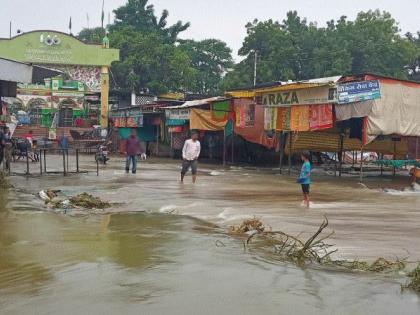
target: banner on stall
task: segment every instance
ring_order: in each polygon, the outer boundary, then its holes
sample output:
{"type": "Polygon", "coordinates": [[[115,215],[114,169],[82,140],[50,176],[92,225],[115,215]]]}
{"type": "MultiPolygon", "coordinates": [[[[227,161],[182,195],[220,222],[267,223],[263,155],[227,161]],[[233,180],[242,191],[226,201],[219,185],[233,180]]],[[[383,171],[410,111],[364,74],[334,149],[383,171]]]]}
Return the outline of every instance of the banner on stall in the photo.
{"type": "Polygon", "coordinates": [[[328,129],[333,127],[333,117],[332,104],[323,104],[321,105],[311,105],[310,108],[310,130],[314,130],[313,131],[317,130],[328,129]]]}
{"type": "Polygon", "coordinates": [[[190,118],[190,109],[170,109],[172,110],[167,110],[165,111],[167,120],[168,119],[172,119],[185,120],[189,120],[190,118]]]}
{"type": "Polygon", "coordinates": [[[212,116],[214,120],[223,121],[227,120],[230,114],[230,101],[228,100],[226,101],[214,103],[211,106],[211,110],[212,116]]]}
{"type": "Polygon", "coordinates": [[[310,88],[294,90],[286,91],[281,91],[262,94],[262,105],[266,106],[285,107],[293,105],[302,105],[321,104],[335,102],[337,99],[336,93],[336,89],[328,86],[324,86],[322,87],[310,88]]]}
{"type": "Polygon", "coordinates": [[[309,122],[309,118],[310,106],[293,106],[291,107],[290,124],[290,129],[293,131],[309,131],[310,124],[309,122]]]}
{"type": "Polygon", "coordinates": [[[240,104],[235,107],[236,119],[236,127],[243,128],[253,127],[255,124],[255,104],[240,104]]]}
{"type": "Polygon", "coordinates": [[[371,80],[369,81],[355,82],[343,84],[340,84],[337,89],[338,93],[338,104],[345,104],[370,100],[380,99],[381,97],[380,85],[379,80],[371,80]]]}
{"type": "Polygon", "coordinates": [[[291,108],[289,107],[282,107],[277,109],[277,126],[276,130],[283,131],[288,131],[290,130],[290,126],[291,108]]]}
{"type": "Polygon", "coordinates": [[[275,130],[277,127],[277,123],[278,109],[276,108],[271,107],[268,107],[264,108],[264,129],[267,130],[275,130]]]}
{"type": "Polygon", "coordinates": [[[142,115],[137,115],[135,116],[131,116],[127,117],[126,127],[133,128],[142,127],[144,124],[144,116],[142,115]]]}

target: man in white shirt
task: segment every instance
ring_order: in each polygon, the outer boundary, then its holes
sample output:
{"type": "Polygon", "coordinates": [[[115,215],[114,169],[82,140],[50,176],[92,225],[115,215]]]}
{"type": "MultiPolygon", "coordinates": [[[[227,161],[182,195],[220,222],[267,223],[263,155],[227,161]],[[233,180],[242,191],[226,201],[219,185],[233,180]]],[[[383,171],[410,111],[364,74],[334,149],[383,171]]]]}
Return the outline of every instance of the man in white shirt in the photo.
{"type": "Polygon", "coordinates": [[[197,164],[198,164],[197,160],[200,154],[201,148],[200,143],[198,139],[198,132],[193,130],[192,134],[191,139],[185,141],[182,152],[183,158],[182,168],[181,175],[181,182],[183,182],[185,174],[188,172],[189,168],[191,168],[192,174],[192,180],[194,184],[196,182],[197,170],[197,164]]]}

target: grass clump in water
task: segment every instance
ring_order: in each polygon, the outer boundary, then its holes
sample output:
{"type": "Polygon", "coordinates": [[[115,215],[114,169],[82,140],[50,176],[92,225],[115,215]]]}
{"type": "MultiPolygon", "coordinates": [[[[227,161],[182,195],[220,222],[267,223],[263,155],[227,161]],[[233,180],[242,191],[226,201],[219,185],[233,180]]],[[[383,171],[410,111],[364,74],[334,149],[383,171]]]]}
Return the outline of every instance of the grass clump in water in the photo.
{"type": "Polygon", "coordinates": [[[71,205],[78,207],[81,207],[89,209],[103,209],[111,207],[111,203],[103,201],[99,198],[91,195],[87,193],[83,193],[69,198],[71,205]]]}
{"type": "Polygon", "coordinates": [[[409,280],[409,282],[405,285],[401,287],[404,289],[408,289],[418,292],[416,293],[420,293],[420,264],[418,264],[418,265],[413,271],[408,274],[409,280]]]}

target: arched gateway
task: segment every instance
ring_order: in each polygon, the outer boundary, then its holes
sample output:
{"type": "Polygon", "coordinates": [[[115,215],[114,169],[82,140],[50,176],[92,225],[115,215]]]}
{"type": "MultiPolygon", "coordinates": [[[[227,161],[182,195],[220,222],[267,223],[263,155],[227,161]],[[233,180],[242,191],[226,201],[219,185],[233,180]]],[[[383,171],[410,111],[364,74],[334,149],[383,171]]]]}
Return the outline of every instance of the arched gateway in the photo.
{"type": "MultiPolygon", "coordinates": [[[[86,44],[74,37],[64,33],[53,31],[33,31],[16,36],[10,39],[0,39],[0,57],[37,65],[42,65],[46,67],[62,71],[72,80],[82,82],[86,88],[88,92],[100,92],[101,96],[101,123],[102,127],[107,127],[108,119],[109,73],[109,67],[113,61],[119,61],[119,50],[115,49],[109,49],[107,45],[103,46],[86,44]]],[[[54,92],[54,85],[52,88],[51,97],[67,97],[67,95],[59,95],[59,91],[54,92]]]]}

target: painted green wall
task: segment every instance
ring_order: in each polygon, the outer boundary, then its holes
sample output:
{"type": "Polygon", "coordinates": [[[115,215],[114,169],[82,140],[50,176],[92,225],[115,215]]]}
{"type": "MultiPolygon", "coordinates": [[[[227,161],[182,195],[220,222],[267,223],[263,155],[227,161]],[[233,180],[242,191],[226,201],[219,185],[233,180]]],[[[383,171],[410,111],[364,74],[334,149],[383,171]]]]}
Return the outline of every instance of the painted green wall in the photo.
{"type": "Polygon", "coordinates": [[[0,39],[0,57],[28,63],[39,64],[55,64],[72,65],[95,66],[108,66],[114,61],[119,61],[119,49],[105,49],[98,45],[91,45],[85,44],[77,39],[64,33],[52,31],[33,31],[15,37],[11,39],[0,39]]]}

